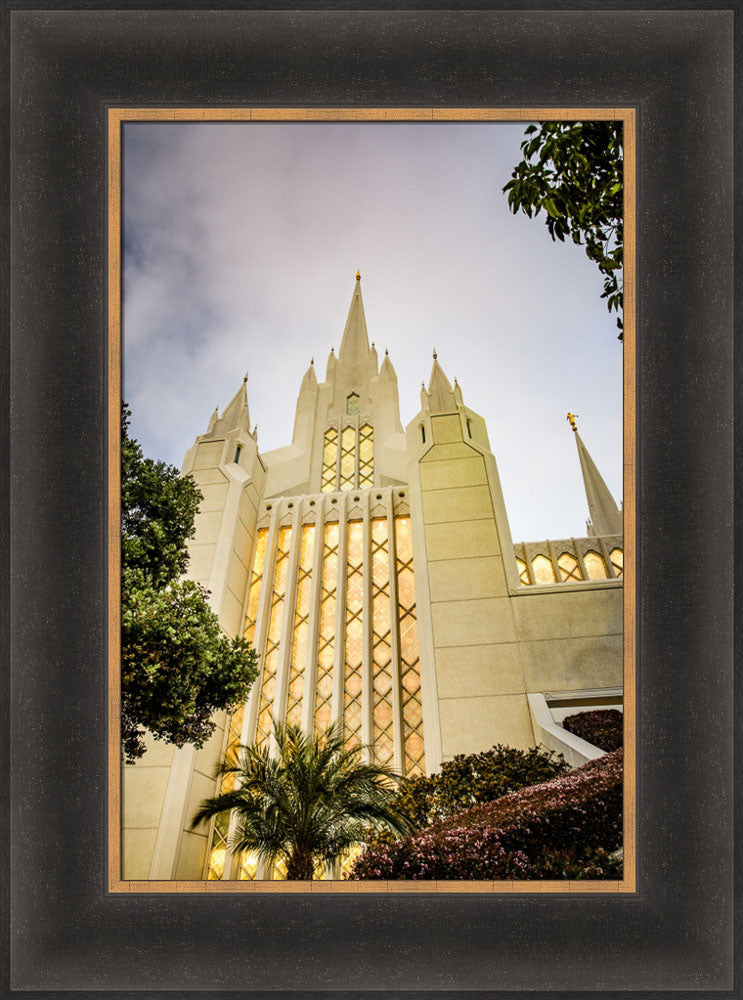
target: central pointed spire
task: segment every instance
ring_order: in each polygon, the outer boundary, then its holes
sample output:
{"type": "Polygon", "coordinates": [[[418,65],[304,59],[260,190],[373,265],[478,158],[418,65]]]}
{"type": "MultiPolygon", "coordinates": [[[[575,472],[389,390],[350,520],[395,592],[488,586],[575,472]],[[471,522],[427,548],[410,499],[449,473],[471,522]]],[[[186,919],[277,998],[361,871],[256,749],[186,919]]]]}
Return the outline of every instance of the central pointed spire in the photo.
{"type": "Polygon", "coordinates": [[[361,292],[360,274],[357,270],[355,286],[338,356],[338,360],[347,365],[353,366],[365,363],[370,352],[367,329],[361,292]]]}

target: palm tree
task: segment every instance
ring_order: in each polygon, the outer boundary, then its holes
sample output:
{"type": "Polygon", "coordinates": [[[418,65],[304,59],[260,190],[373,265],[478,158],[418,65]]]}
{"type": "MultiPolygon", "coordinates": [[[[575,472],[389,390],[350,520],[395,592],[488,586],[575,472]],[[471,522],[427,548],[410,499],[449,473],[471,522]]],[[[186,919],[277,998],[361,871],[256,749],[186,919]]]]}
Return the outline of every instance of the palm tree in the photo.
{"type": "Polygon", "coordinates": [[[348,848],[364,839],[370,829],[387,829],[403,835],[410,831],[409,822],[392,807],[397,774],[385,765],[364,762],[362,746],[345,746],[342,725],[309,737],[296,725],[275,725],[276,756],[271,756],[268,747],[241,746],[237,754],[223,763],[219,773],[235,775],[235,789],[204,801],[193,819],[192,828],[220,813],[235,810],[239,818],[238,828],[231,846],[236,852],[255,851],[262,860],[286,859],[288,880],[312,880],[315,864],[337,860],[348,848]]]}

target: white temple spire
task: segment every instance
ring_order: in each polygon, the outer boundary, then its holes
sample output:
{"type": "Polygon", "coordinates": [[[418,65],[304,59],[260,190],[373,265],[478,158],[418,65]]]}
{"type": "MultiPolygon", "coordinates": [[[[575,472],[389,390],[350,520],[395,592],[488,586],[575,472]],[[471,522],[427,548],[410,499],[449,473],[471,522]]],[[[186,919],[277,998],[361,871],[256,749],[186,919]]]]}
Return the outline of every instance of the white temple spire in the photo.
{"type": "Polygon", "coordinates": [[[355,286],[344,331],[338,356],[338,361],[350,366],[366,363],[370,350],[367,329],[361,292],[360,272],[357,272],[355,286]]]}
{"type": "Polygon", "coordinates": [[[576,414],[568,413],[567,418],[574,433],[581,467],[588,504],[590,521],[588,525],[589,534],[595,536],[623,534],[623,515],[579,435],[575,421],[576,414]]]}
{"type": "Polygon", "coordinates": [[[435,348],[433,354],[433,365],[427,392],[429,399],[429,405],[431,413],[438,413],[455,411],[457,407],[453,389],[447,377],[438,362],[435,348]]]}

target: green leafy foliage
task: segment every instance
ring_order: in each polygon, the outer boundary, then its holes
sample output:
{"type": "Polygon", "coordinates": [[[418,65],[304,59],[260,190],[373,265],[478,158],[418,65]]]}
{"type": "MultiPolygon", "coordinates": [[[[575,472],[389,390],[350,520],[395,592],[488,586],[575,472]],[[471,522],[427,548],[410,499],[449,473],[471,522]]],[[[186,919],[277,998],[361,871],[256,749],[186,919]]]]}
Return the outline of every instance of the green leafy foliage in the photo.
{"type": "Polygon", "coordinates": [[[122,546],[121,709],[122,747],[126,760],[131,763],[145,753],[144,731],[179,747],[189,742],[200,748],[216,728],[210,717],[220,709],[230,709],[244,702],[257,673],[256,655],[245,639],[227,637],[206,601],[207,592],[193,582],[179,578],[189,563],[185,543],[193,535],[195,514],[202,496],[192,479],[180,476],[174,467],[144,458],[139,444],[128,436],[130,413],[125,406],[122,419],[122,546]]]}
{"type": "Polygon", "coordinates": [[[403,834],[409,831],[409,823],[392,807],[396,776],[388,767],[363,761],[363,747],[345,745],[342,725],[308,737],[298,725],[275,727],[276,756],[269,755],[269,747],[241,746],[236,756],[224,761],[219,773],[236,777],[235,789],[204,801],[193,819],[192,829],[216,814],[235,810],[238,817],[238,830],[232,846],[235,851],[256,851],[263,860],[284,859],[287,864],[287,880],[312,880],[316,866],[336,859],[373,829],[387,829],[403,834]]]}
{"type": "Polygon", "coordinates": [[[623,862],[613,854],[622,842],[623,755],[621,749],[550,781],[520,789],[493,802],[481,805],[404,838],[378,838],[356,860],[350,878],[355,879],[560,879],[620,879],[623,862]]]}
{"type": "Polygon", "coordinates": [[[569,237],[574,243],[585,246],[586,255],[596,263],[604,278],[602,297],[606,298],[609,311],[617,311],[617,325],[622,331],[623,285],[623,127],[620,121],[585,121],[581,122],[547,122],[526,128],[526,139],[520,144],[525,158],[513,169],[511,178],[503,190],[508,192],[508,202],[514,214],[521,210],[530,218],[544,210],[547,228],[553,240],[563,241],[569,237]]]}
{"type": "Polygon", "coordinates": [[[565,718],[562,724],[565,729],[603,750],[610,752],[623,746],[623,713],[615,709],[603,709],[573,714],[565,718]]]}
{"type": "Polygon", "coordinates": [[[424,828],[479,804],[493,801],[512,791],[546,781],[568,771],[569,767],[562,757],[551,752],[534,748],[524,751],[498,744],[489,751],[470,755],[458,755],[442,764],[440,771],[432,775],[406,779],[402,782],[395,801],[396,808],[406,816],[415,829],[424,828]]]}

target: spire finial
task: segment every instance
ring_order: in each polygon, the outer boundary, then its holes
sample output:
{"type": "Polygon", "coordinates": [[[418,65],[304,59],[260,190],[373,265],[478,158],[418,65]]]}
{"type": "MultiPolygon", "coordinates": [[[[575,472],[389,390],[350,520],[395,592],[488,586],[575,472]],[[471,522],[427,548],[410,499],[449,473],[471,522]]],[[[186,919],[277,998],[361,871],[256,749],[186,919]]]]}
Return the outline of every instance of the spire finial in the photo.
{"type": "Polygon", "coordinates": [[[246,384],[248,380],[248,373],[246,370],[246,372],[243,379],[243,384],[246,384]]]}
{"type": "Polygon", "coordinates": [[[356,280],[359,281],[361,280],[360,270],[357,270],[356,275],[356,280]]]}
{"type": "Polygon", "coordinates": [[[435,347],[434,346],[433,353],[433,357],[434,361],[437,360],[437,352],[435,347]]]}
{"type": "Polygon", "coordinates": [[[312,357],[310,363],[310,365],[314,365],[314,357],[312,357]]]}
{"type": "Polygon", "coordinates": [[[389,352],[388,353],[388,348],[385,348],[385,356],[388,356],[389,352]]]}
{"type": "Polygon", "coordinates": [[[576,418],[579,415],[568,412],[567,415],[567,419],[574,433],[577,433],[576,418]]]}

